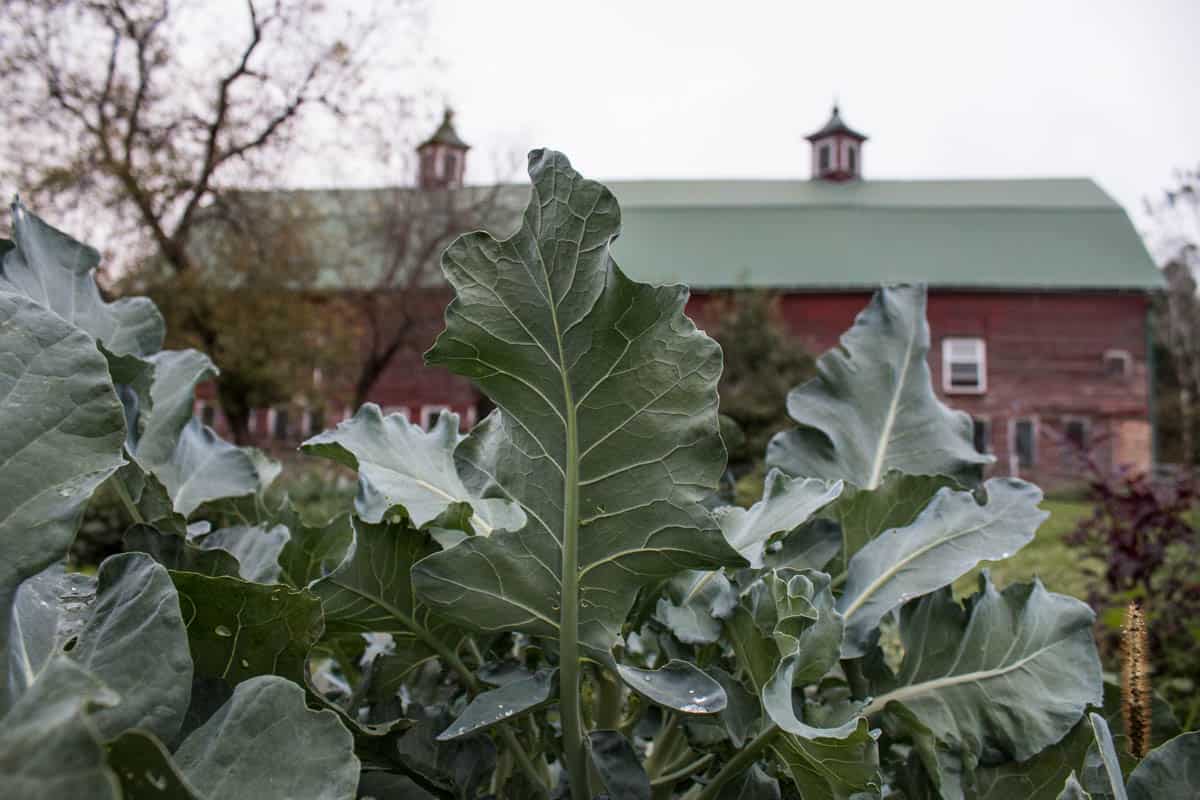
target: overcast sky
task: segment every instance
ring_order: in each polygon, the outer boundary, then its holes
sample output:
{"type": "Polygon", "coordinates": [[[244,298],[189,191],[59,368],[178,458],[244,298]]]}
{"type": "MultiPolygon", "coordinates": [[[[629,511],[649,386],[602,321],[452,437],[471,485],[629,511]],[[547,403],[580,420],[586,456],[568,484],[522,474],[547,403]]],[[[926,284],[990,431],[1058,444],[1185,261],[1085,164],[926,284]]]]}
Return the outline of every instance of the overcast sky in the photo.
{"type": "Polygon", "coordinates": [[[460,134],[478,148],[469,180],[489,180],[491,155],[544,145],[565,151],[585,174],[599,178],[807,178],[809,161],[804,135],[823,124],[836,94],[847,122],[871,137],[863,156],[866,178],[1091,176],[1132,211],[1169,180],[1173,167],[1200,164],[1200,5],[1196,0],[956,1],[859,2],[705,2],[518,0],[433,0],[430,50],[444,60],[435,91],[456,109],[460,134]]]}

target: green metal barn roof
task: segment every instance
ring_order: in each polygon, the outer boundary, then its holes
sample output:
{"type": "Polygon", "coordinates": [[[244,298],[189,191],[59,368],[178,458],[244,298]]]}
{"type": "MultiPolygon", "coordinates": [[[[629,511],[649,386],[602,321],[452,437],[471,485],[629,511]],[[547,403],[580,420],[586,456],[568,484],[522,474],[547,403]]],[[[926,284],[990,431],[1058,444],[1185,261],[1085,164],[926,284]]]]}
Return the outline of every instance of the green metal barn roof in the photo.
{"type": "Polygon", "coordinates": [[[881,181],[834,183],[815,181],[771,181],[635,182],[610,184],[623,209],[622,234],[614,248],[618,262],[630,275],[658,282],[682,282],[698,287],[852,288],[907,281],[946,287],[1145,290],[1160,287],[1160,275],[1124,210],[1089,179],[1048,179],[1044,180],[881,181]]]}
{"type": "MultiPolygon", "coordinates": [[[[1048,290],[1148,290],[1161,287],[1160,275],[1124,210],[1090,179],[867,181],[832,183],[817,181],[608,181],[622,208],[622,234],[613,249],[618,263],[632,278],[659,283],[684,283],[697,288],[766,287],[804,289],[857,289],[897,282],[923,282],[942,288],[1048,290]]],[[[428,202],[415,190],[359,190],[247,193],[247,200],[304,205],[310,233],[328,266],[321,282],[328,288],[373,286],[386,258],[377,245],[350,231],[400,198],[415,208],[444,206],[445,193],[431,193],[428,202]]],[[[501,186],[491,228],[497,236],[508,236],[519,224],[529,187],[501,186]]],[[[453,193],[467,200],[493,190],[470,186],[453,193]]]]}

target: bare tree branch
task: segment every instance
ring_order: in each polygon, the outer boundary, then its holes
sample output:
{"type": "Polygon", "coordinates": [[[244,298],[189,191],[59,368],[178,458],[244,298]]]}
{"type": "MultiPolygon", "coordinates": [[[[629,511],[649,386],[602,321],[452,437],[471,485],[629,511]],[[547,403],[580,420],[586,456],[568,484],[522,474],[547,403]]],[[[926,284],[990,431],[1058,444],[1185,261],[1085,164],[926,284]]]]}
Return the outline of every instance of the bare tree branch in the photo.
{"type": "MultiPolygon", "coordinates": [[[[0,44],[0,80],[5,84],[6,131],[0,142],[0,180],[58,219],[87,241],[108,239],[129,279],[151,289],[169,319],[175,345],[196,344],[211,352],[222,368],[221,401],[231,409],[296,398],[317,366],[331,376],[333,367],[313,359],[346,345],[346,336],[328,331],[349,314],[326,320],[332,299],[310,293],[324,268],[296,217],[304,203],[294,199],[280,215],[241,203],[238,194],[249,187],[279,188],[286,179],[278,167],[322,140],[310,135],[316,110],[348,127],[325,136],[341,136],[370,122],[385,95],[397,97],[394,72],[384,77],[380,61],[396,46],[394,36],[386,49],[377,41],[402,28],[420,0],[380,0],[330,10],[322,0],[241,0],[241,26],[215,19],[210,5],[180,0],[7,0],[0,44]]],[[[378,311],[371,351],[386,357],[398,347],[393,327],[400,318],[378,311]]],[[[393,130],[402,118],[387,120],[393,130]]]]}
{"type": "Polygon", "coordinates": [[[356,123],[375,100],[376,90],[367,77],[381,51],[374,42],[423,0],[391,0],[353,7],[346,17],[325,8],[321,0],[244,0],[245,28],[239,32],[215,24],[203,6],[175,0],[13,0],[5,8],[17,31],[0,39],[0,77],[7,87],[6,108],[14,121],[0,147],[0,179],[23,187],[31,201],[89,209],[88,223],[104,217],[112,227],[127,227],[130,218],[153,248],[129,256],[130,263],[153,252],[179,273],[190,269],[189,244],[202,208],[228,185],[279,181],[272,167],[307,138],[299,135],[314,105],[356,123]]]}

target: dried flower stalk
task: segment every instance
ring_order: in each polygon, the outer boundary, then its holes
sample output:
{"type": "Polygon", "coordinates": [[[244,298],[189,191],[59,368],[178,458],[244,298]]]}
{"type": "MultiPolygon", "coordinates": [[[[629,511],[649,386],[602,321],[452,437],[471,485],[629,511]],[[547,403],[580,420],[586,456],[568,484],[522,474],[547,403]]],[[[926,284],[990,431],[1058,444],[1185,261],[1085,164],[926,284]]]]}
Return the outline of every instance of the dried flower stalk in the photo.
{"type": "Polygon", "coordinates": [[[1141,759],[1148,752],[1151,738],[1151,694],[1147,629],[1144,612],[1140,601],[1134,600],[1128,606],[1122,634],[1122,710],[1125,732],[1128,737],[1130,754],[1141,759]]]}

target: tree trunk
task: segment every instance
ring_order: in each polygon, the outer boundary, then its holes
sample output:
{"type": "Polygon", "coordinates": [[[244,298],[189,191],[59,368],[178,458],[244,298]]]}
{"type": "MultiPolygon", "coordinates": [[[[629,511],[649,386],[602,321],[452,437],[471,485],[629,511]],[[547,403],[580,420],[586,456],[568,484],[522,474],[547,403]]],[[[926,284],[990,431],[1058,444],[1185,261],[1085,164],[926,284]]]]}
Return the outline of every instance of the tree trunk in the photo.
{"type": "Polygon", "coordinates": [[[241,447],[252,443],[249,428],[249,421],[252,411],[247,394],[238,390],[231,381],[217,381],[217,393],[220,404],[230,428],[234,442],[241,447]]]}
{"type": "Polygon", "coordinates": [[[363,364],[355,384],[351,414],[368,401],[370,393],[386,366],[386,362],[380,364],[377,360],[372,358],[363,364]]]}
{"type": "Polygon", "coordinates": [[[236,414],[225,414],[229,424],[234,443],[240,446],[245,446],[251,444],[251,439],[249,429],[249,413],[243,411],[236,414]]]}
{"type": "Polygon", "coordinates": [[[1181,431],[1181,446],[1182,450],[1181,463],[1189,468],[1194,462],[1194,426],[1192,403],[1190,390],[1185,386],[1179,389],[1179,407],[1181,431]]]}
{"type": "Polygon", "coordinates": [[[384,348],[373,353],[365,359],[359,371],[359,375],[355,383],[354,396],[354,410],[360,407],[369,400],[369,395],[380,378],[407,340],[409,329],[407,325],[404,330],[396,333],[384,348]]]}

